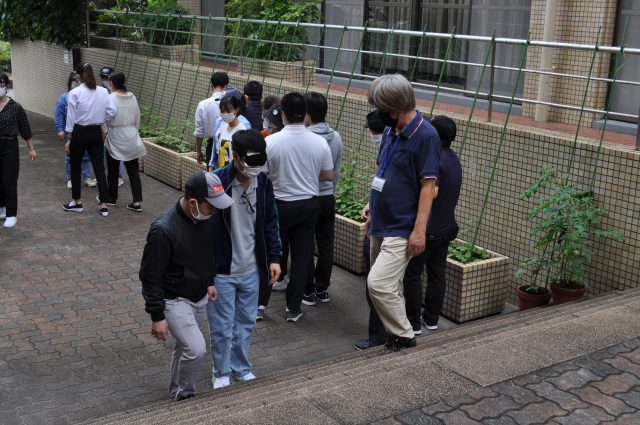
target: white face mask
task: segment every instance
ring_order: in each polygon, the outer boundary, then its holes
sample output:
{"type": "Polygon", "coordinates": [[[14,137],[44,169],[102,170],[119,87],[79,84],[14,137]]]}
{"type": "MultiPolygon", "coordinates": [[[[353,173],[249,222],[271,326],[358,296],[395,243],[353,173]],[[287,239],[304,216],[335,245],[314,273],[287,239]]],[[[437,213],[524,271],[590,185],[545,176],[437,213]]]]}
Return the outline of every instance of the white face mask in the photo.
{"type": "Polygon", "coordinates": [[[373,134],[369,137],[371,137],[371,143],[375,146],[380,146],[382,139],[382,134],[374,135],[373,134]]]}
{"type": "Polygon", "coordinates": [[[221,113],[221,117],[222,119],[225,123],[229,123],[233,121],[236,117],[237,116],[233,113],[221,113]]]}
{"type": "Polygon", "coordinates": [[[206,220],[212,217],[212,215],[209,215],[201,214],[199,210],[198,204],[196,202],[196,206],[197,214],[194,214],[193,211],[192,212],[190,208],[190,212],[192,216],[195,220],[202,221],[206,220]]]}
{"type": "Polygon", "coordinates": [[[254,167],[247,166],[244,162],[243,164],[242,162],[244,169],[238,171],[244,176],[248,178],[253,178],[257,176],[261,171],[262,167],[258,166],[254,167]]]}

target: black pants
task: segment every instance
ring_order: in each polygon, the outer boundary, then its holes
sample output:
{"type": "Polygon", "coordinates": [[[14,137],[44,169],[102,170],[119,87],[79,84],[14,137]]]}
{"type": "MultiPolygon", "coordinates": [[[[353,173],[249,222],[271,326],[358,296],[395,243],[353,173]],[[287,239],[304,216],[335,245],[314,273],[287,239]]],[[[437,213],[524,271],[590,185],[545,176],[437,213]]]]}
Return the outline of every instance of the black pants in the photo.
{"type": "MultiPolygon", "coordinates": [[[[213,138],[208,138],[206,141],[205,154],[206,166],[209,167],[209,164],[212,156],[213,142],[213,138]]],[[[217,165],[212,168],[217,168],[217,165]]]]}
{"type": "Polygon", "coordinates": [[[317,245],[318,254],[318,258],[313,271],[313,261],[311,264],[315,282],[312,281],[310,286],[305,288],[305,294],[311,294],[315,291],[320,292],[327,290],[330,284],[334,255],[334,236],[335,214],[335,199],[334,195],[327,195],[318,197],[320,207],[318,220],[315,229],[315,241],[317,245]]]}
{"type": "MultiPolygon", "coordinates": [[[[125,162],[123,161],[128,175],[134,203],[142,201],[142,190],[139,172],[139,162],[137,158],[125,162]]],[[[109,197],[111,201],[115,202],[118,198],[119,165],[120,161],[113,158],[107,150],[107,169],[108,173],[107,177],[109,197]]]]}
{"type": "Polygon", "coordinates": [[[313,284],[313,276],[310,265],[313,261],[314,237],[314,230],[318,219],[319,205],[317,197],[308,199],[288,202],[282,201],[276,201],[279,217],[279,225],[281,232],[286,234],[290,248],[291,258],[291,270],[289,283],[286,292],[286,304],[290,311],[299,312],[303,293],[307,285],[313,284]]]}
{"type": "Polygon", "coordinates": [[[0,137],[0,207],[6,207],[6,217],[15,217],[17,214],[17,185],[19,173],[19,151],[17,138],[12,139],[8,138],[4,139],[0,137]]]}
{"type": "MultiPolygon", "coordinates": [[[[286,239],[286,235],[282,232],[282,229],[280,229],[280,238],[282,246],[282,251],[283,253],[280,262],[281,270],[281,274],[278,280],[280,282],[283,280],[287,273],[289,251],[288,242],[286,239]]],[[[268,281],[263,281],[261,278],[261,282],[259,288],[259,294],[258,305],[264,306],[266,307],[269,303],[270,298],[272,290],[272,285],[270,285],[268,281]]]]}
{"type": "Polygon", "coordinates": [[[108,189],[104,167],[104,145],[100,126],[96,125],[88,126],[82,126],[75,124],[70,145],[70,162],[72,189],[72,198],[76,200],[81,198],[81,165],[84,152],[87,151],[89,155],[97,182],[100,202],[105,202],[109,200],[108,189]]]}
{"type": "MultiPolygon", "coordinates": [[[[427,236],[427,245],[425,251],[419,256],[411,259],[405,271],[403,282],[403,287],[407,317],[413,327],[419,327],[421,316],[427,325],[437,325],[442,308],[446,289],[446,261],[449,242],[457,237],[457,228],[449,234],[442,236],[427,236]],[[426,265],[427,285],[424,302],[424,310],[421,315],[422,306],[422,288],[421,281],[422,271],[426,265]]],[[[370,307],[369,324],[369,340],[382,344],[386,339],[386,333],[383,325],[372,304],[369,296],[368,289],[366,289],[366,298],[370,307]]],[[[365,258],[368,259],[369,240],[365,240],[365,258]]],[[[369,260],[366,267],[369,268],[369,260]]]]}
{"type": "Polygon", "coordinates": [[[403,282],[407,316],[412,324],[420,320],[422,303],[422,291],[421,278],[423,270],[426,266],[427,284],[424,301],[424,311],[422,311],[422,317],[427,325],[437,325],[444,299],[446,287],[446,264],[449,242],[456,238],[457,228],[449,234],[440,236],[427,236],[426,249],[420,256],[411,259],[406,269],[403,282]]]}

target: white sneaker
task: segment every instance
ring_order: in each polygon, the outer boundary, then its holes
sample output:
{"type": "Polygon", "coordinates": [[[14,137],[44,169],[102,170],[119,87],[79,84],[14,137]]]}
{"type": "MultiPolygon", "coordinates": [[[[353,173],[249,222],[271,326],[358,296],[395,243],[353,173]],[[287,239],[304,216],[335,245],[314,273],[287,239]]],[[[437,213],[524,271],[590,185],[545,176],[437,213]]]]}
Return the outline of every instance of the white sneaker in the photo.
{"type": "Polygon", "coordinates": [[[72,188],[72,184],[71,180],[68,180],[67,183],[67,185],[66,185],[69,190],[73,189],[72,188]]]}
{"type": "Polygon", "coordinates": [[[229,376],[217,377],[213,376],[212,379],[213,389],[219,389],[230,385],[230,381],[229,376]]]}
{"type": "Polygon", "coordinates": [[[0,219],[5,219],[6,217],[6,209],[5,207],[1,207],[0,210],[0,219]]]}
{"type": "Polygon", "coordinates": [[[273,284],[272,289],[274,291],[286,291],[287,286],[289,281],[289,277],[287,276],[281,281],[279,281],[273,284]]]}
{"type": "Polygon", "coordinates": [[[17,218],[15,216],[13,217],[7,217],[4,223],[3,227],[8,228],[10,228],[14,227],[17,222],[17,218]]]}
{"type": "Polygon", "coordinates": [[[256,379],[256,376],[251,372],[248,373],[241,377],[238,377],[234,375],[232,375],[233,380],[236,382],[244,382],[256,379]]]}
{"type": "Polygon", "coordinates": [[[118,180],[118,185],[119,187],[124,185],[124,181],[122,177],[121,176],[118,180]]]}
{"type": "Polygon", "coordinates": [[[87,178],[86,180],[85,178],[84,184],[89,187],[94,187],[98,184],[97,183],[96,179],[87,178]]]}

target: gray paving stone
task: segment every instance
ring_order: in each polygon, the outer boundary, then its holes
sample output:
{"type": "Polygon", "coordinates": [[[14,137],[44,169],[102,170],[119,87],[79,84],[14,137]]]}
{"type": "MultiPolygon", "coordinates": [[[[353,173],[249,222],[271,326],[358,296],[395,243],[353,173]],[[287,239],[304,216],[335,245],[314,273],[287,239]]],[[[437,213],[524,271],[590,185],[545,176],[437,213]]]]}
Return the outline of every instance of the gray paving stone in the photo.
{"type": "Polygon", "coordinates": [[[476,425],[481,423],[472,419],[471,419],[462,412],[458,410],[448,413],[442,413],[435,416],[441,420],[444,425],[476,425]]]}
{"type": "Polygon", "coordinates": [[[465,411],[472,419],[479,421],[489,418],[495,418],[500,416],[510,410],[514,410],[521,407],[520,405],[516,403],[510,398],[503,395],[495,397],[484,398],[475,403],[476,404],[462,406],[460,409],[465,411]]]}
{"type": "Polygon", "coordinates": [[[522,405],[530,403],[540,402],[543,400],[529,389],[521,386],[515,385],[514,381],[507,381],[502,383],[492,386],[492,389],[496,392],[507,396],[514,400],[517,403],[522,405]]]}
{"type": "Polygon", "coordinates": [[[555,418],[555,421],[564,425],[596,425],[613,419],[613,417],[597,407],[592,406],[586,409],[578,409],[563,417],[559,417],[555,418]]]}
{"type": "Polygon", "coordinates": [[[550,378],[548,381],[555,385],[560,390],[564,391],[575,388],[580,388],[593,381],[598,381],[602,379],[600,376],[594,374],[588,370],[583,368],[566,372],[555,378],[550,378]]]}
{"type": "Polygon", "coordinates": [[[548,401],[541,403],[536,403],[530,404],[519,410],[508,412],[507,415],[514,419],[517,424],[522,425],[528,425],[534,423],[543,423],[556,416],[560,416],[566,414],[566,410],[560,408],[555,404],[548,401]]]}
{"type": "Polygon", "coordinates": [[[403,424],[410,425],[440,425],[443,423],[440,420],[424,413],[421,409],[417,409],[395,417],[396,420],[403,424]]]}
{"type": "Polygon", "coordinates": [[[568,410],[572,410],[580,408],[585,408],[588,406],[578,398],[572,394],[564,391],[560,391],[549,382],[541,382],[543,383],[528,386],[528,388],[535,392],[538,396],[554,402],[564,409],[568,410]]]}
{"type": "Polygon", "coordinates": [[[640,409],[640,387],[637,387],[633,390],[629,391],[625,393],[620,393],[615,395],[615,397],[621,400],[628,405],[636,409],[640,409]]]}

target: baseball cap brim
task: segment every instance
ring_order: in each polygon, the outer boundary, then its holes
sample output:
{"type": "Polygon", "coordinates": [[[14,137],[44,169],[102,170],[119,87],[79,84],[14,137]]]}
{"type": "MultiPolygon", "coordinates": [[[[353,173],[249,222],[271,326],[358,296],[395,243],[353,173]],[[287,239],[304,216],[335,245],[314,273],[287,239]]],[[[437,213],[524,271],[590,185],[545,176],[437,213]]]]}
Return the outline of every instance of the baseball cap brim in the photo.
{"type": "Polygon", "coordinates": [[[206,201],[213,206],[218,209],[224,209],[228,208],[236,202],[233,199],[225,193],[214,198],[212,197],[205,197],[206,201]]]}

